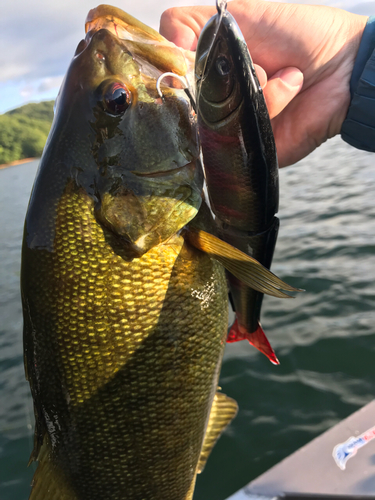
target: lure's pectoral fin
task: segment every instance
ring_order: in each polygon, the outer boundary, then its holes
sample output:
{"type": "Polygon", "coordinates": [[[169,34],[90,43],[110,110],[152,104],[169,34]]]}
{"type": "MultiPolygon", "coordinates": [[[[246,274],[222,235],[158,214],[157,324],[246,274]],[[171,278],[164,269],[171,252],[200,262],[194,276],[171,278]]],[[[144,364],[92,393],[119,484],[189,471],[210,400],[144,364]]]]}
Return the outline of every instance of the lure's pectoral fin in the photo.
{"type": "Polygon", "coordinates": [[[210,414],[202,449],[197,468],[197,473],[201,473],[203,470],[211,450],[222,433],[227,426],[237,414],[238,408],[236,401],[228,397],[224,393],[217,392],[215,395],[210,414]]]}
{"type": "Polygon", "coordinates": [[[212,235],[202,230],[190,226],[184,229],[183,236],[188,242],[200,250],[205,252],[218,261],[230,272],[245,284],[250,287],[262,293],[282,298],[294,298],[281,290],[297,292],[301,291],[287,284],[263,266],[256,260],[231,245],[212,235]]]}
{"type": "Polygon", "coordinates": [[[253,332],[247,332],[244,328],[240,326],[237,319],[236,319],[231,328],[228,335],[227,339],[227,343],[231,343],[243,340],[248,340],[251,345],[252,345],[265,355],[271,362],[276,365],[280,364],[280,363],[263,330],[259,322],[257,329],[253,332]]]}

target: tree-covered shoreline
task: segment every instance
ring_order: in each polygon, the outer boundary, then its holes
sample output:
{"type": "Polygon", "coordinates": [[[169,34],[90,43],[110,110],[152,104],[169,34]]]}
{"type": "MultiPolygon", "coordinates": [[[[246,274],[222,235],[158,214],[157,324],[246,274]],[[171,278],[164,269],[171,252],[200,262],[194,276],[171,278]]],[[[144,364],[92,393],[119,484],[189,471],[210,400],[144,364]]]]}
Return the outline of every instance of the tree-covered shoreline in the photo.
{"type": "Polygon", "coordinates": [[[42,153],[52,122],[54,101],[45,101],[38,103],[31,103],[12,110],[0,115],[0,164],[8,163],[30,157],[40,157],[42,153]]]}

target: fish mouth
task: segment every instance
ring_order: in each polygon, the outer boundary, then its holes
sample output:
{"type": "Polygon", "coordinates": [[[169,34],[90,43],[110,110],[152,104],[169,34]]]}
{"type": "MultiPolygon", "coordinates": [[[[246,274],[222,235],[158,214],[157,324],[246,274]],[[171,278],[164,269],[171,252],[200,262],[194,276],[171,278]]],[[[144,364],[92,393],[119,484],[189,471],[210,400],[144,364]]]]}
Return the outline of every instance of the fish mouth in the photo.
{"type": "Polygon", "coordinates": [[[86,18],[85,25],[86,33],[91,30],[96,31],[102,28],[106,28],[107,29],[120,38],[131,40],[140,40],[152,43],[156,41],[161,42],[165,41],[164,37],[156,31],[120,9],[109,5],[102,4],[95,8],[90,10],[86,18]]]}
{"type": "Polygon", "coordinates": [[[173,169],[150,172],[146,172],[132,171],[130,172],[138,177],[140,177],[144,178],[165,177],[170,176],[186,170],[189,171],[189,170],[194,171],[196,166],[195,162],[190,162],[180,167],[177,167],[173,169]]]}
{"type": "Polygon", "coordinates": [[[107,5],[101,5],[96,8],[91,10],[86,18],[85,27],[86,32],[90,37],[94,33],[102,29],[106,29],[124,43],[127,49],[135,56],[152,64],[160,71],[159,75],[165,72],[172,72],[180,76],[185,76],[194,66],[194,53],[181,49],[154,30],[118,8],[107,5]]]}

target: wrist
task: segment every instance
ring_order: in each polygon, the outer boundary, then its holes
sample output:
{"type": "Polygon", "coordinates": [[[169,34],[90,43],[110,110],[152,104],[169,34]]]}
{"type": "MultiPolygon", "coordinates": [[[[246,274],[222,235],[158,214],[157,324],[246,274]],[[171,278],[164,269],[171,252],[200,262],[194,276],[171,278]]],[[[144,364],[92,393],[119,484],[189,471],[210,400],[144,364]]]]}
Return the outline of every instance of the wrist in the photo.
{"type": "Polygon", "coordinates": [[[341,136],[347,142],[357,148],[369,151],[375,152],[375,16],[368,18],[354,64],[350,82],[350,90],[351,100],[348,112],[341,128],[341,136]]]}
{"type": "Polygon", "coordinates": [[[360,79],[366,65],[370,58],[375,47],[375,15],[368,18],[361,40],[357,55],[355,60],[350,82],[350,90],[351,98],[353,98],[355,90],[356,90],[360,79]]]}

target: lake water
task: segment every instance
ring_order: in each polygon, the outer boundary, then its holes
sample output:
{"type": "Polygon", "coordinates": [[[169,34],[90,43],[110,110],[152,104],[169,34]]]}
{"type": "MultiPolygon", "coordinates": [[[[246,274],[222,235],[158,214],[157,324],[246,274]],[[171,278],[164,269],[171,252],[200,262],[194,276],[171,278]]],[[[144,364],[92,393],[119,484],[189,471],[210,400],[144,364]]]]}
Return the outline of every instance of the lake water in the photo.
{"type": "MultiPolygon", "coordinates": [[[[239,414],[217,444],[202,475],[198,479],[194,500],[223,500],[252,479],[331,426],[374,398],[375,384],[375,155],[355,150],[337,138],[330,141],[297,165],[281,171],[281,201],[279,214],[281,227],[272,270],[289,283],[307,291],[288,301],[266,297],[264,301],[262,323],[281,363],[277,368],[245,342],[227,345],[220,383],[224,392],[238,401],[240,409],[239,414]]],[[[28,387],[24,377],[22,353],[22,321],[19,288],[20,253],[24,215],[37,166],[37,161],[0,171],[0,426],[0,500],[27,500],[33,467],[26,468],[32,445],[33,416],[28,387]]]]}

